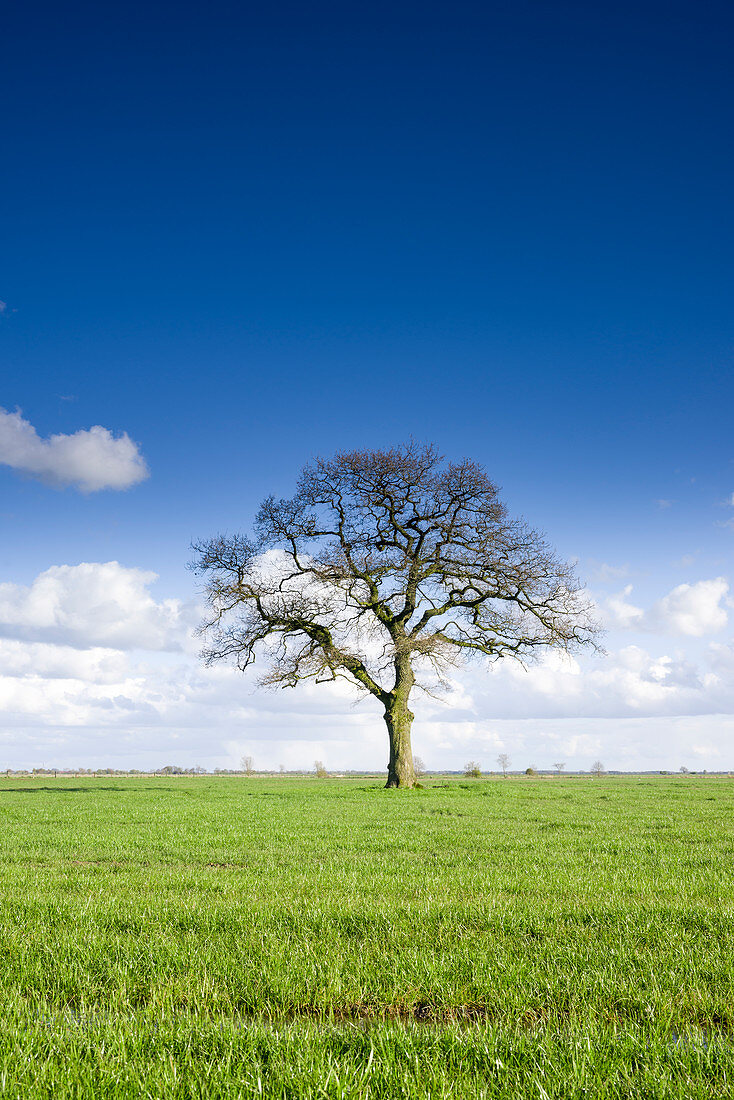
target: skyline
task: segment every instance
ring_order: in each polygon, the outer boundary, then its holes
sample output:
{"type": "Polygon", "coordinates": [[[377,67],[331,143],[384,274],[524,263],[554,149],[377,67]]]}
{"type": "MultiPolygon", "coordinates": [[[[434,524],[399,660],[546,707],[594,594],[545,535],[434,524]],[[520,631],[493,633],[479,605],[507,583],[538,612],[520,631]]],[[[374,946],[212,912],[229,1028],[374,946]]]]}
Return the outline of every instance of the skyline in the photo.
{"type": "Polygon", "coordinates": [[[267,694],[231,669],[202,669],[192,631],[201,615],[187,564],[191,540],[247,528],[264,496],[289,495],[302,464],[340,449],[434,440],[446,457],[481,461],[507,504],[578,565],[608,630],[603,657],[463,671],[443,704],[426,698],[415,707],[414,748],[430,768],[458,768],[471,757],[490,765],[500,750],[539,768],[565,756],[572,767],[734,768],[734,452],[731,439],[732,150],[731,12],[723,5],[619,6],[611,13],[528,2],[502,13],[469,3],[433,15],[409,4],[362,13],[280,4],[267,13],[215,4],[204,21],[193,7],[145,12],[78,5],[64,13],[43,4],[8,14],[2,80],[13,110],[6,123],[0,321],[3,386],[0,392],[0,766],[166,764],[228,767],[246,752],[264,766],[380,767],[386,754],[379,713],[336,688],[267,694]]]}

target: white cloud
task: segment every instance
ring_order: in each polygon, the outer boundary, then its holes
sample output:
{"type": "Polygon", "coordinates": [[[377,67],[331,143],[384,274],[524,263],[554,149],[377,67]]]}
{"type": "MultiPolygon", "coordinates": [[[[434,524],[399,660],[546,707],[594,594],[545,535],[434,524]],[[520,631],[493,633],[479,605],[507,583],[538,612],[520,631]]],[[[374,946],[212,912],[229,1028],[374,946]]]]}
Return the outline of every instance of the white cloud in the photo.
{"type": "Polygon", "coordinates": [[[57,434],[45,439],[39,436],[32,424],[23,418],[20,412],[10,413],[0,407],[0,463],[58,487],[71,485],[86,493],[106,489],[124,490],[149,477],[149,471],[136,443],[125,433],[115,437],[108,429],[97,425],[68,435],[57,434]]]}
{"type": "Polygon", "coordinates": [[[715,684],[683,657],[676,655],[655,656],[638,646],[627,646],[602,658],[592,658],[582,663],[550,651],[541,661],[525,670],[515,662],[500,662],[493,666],[486,682],[474,678],[471,709],[475,712],[490,713],[498,718],[573,717],[587,716],[617,718],[637,714],[652,715],[702,713],[734,705],[734,684],[713,692],[715,684]]]}
{"type": "Polygon", "coordinates": [[[727,611],[719,604],[729,591],[729,585],[725,578],[720,577],[710,580],[704,580],[691,584],[681,584],[653,606],[649,616],[651,628],[657,627],[667,633],[699,637],[722,630],[727,625],[728,619],[727,611]]]}
{"type": "Polygon", "coordinates": [[[591,562],[589,563],[591,570],[590,579],[598,583],[604,584],[621,579],[629,575],[630,569],[629,564],[625,564],[621,566],[614,566],[604,562],[599,563],[591,562]]]}
{"type": "MultiPolygon", "coordinates": [[[[357,707],[347,684],[303,685],[291,692],[266,692],[255,686],[259,668],[244,676],[223,663],[204,670],[189,636],[200,610],[180,600],[155,600],[150,591],[156,574],[111,562],[53,566],[27,586],[0,584],[0,741],[6,763],[111,766],[158,766],[167,763],[233,766],[244,752],[253,755],[258,766],[310,767],[317,757],[334,770],[350,767],[383,767],[387,755],[380,705],[368,698],[357,707]]],[[[498,751],[509,751],[516,766],[544,766],[559,758],[572,767],[586,767],[597,757],[609,767],[694,767],[696,747],[709,746],[699,766],[727,766],[727,744],[734,726],[734,641],[703,647],[695,660],[677,647],[656,652],[631,644],[602,657],[569,658],[552,651],[527,670],[510,659],[488,666],[477,662],[455,673],[450,694],[442,701],[415,694],[414,748],[431,767],[459,768],[471,757],[492,768],[498,751]]],[[[697,586],[694,596],[676,589],[659,602],[677,627],[709,621],[724,589],[712,591],[697,586]]],[[[632,606],[623,592],[620,603],[632,606]]]]}
{"type": "Polygon", "coordinates": [[[729,644],[715,643],[711,643],[708,649],[709,662],[714,671],[724,676],[730,676],[734,681],[734,642],[729,644]]]}
{"type": "MultiPolygon", "coordinates": [[[[265,692],[255,687],[255,678],[222,665],[206,670],[190,654],[154,654],[144,657],[98,649],[75,654],[59,646],[58,659],[29,644],[27,658],[14,654],[15,675],[0,675],[0,704],[4,717],[0,739],[4,760],[31,763],[155,766],[168,763],[234,766],[243,753],[253,754],[259,767],[310,767],[318,757],[330,768],[383,767],[386,757],[386,736],[379,705],[369,698],[356,708],[346,685],[303,685],[293,692],[265,692]],[[28,755],[35,742],[47,745],[43,757],[28,755]],[[16,674],[36,664],[38,675],[16,674]]],[[[498,751],[508,751],[516,764],[544,766],[559,758],[582,768],[598,757],[609,767],[677,767],[681,762],[696,766],[683,752],[684,740],[671,741],[672,726],[688,718],[688,747],[709,743],[702,731],[717,728],[709,756],[700,766],[727,766],[734,722],[734,664],[729,653],[719,655],[716,674],[672,654],[655,655],[633,645],[599,660],[565,662],[555,654],[526,672],[516,662],[500,662],[489,671],[473,665],[457,674],[457,691],[442,702],[415,696],[414,749],[433,766],[456,768],[472,757],[492,768],[498,751]]]]}
{"type": "Polygon", "coordinates": [[[114,649],[97,647],[83,650],[68,646],[45,643],[27,643],[16,639],[0,638],[0,666],[4,677],[44,680],[51,679],[71,679],[102,684],[118,682],[126,673],[126,659],[124,653],[114,649]]]}
{"type": "Polygon", "coordinates": [[[601,607],[602,614],[608,626],[625,630],[630,629],[665,635],[699,637],[722,630],[728,623],[728,613],[721,604],[730,589],[726,578],[720,577],[688,584],[678,585],[646,611],[628,600],[634,588],[629,584],[620,592],[608,598],[601,607]]]}
{"type": "Polygon", "coordinates": [[[611,626],[624,629],[640,626],[644,619],[644,610],[627,601],[633,590],[633,585],[626,585],[622,591],[608,598],[604,605],[606,622],[611,626]]]}
{"type": "Polygon", "coordinates": [[[158,578],[155,573],[125,567],[114,562],[54,566],[37,576],[31,585],[26,587],[9,583],[0,584],[0,636],[85,648],[103,646],[121,649],[180,650],[196,617],[194,606],[175,600],[167,600],[157,603],[148,592],[148,586],[158,578]]]}

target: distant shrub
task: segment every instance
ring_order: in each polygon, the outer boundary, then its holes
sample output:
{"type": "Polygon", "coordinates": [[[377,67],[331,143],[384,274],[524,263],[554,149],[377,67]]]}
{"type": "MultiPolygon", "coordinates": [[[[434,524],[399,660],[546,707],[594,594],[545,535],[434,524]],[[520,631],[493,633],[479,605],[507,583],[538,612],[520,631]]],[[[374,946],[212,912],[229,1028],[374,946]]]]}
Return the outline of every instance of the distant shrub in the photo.
{"type": "Polygon", "coordinates": [[[477,779],[481,778],[482,773],[480,764],[475,761],[469,761],[465,767],[464,774],[466,778],[470,778],[477,779]]]}
{"type": "Polygon", "coordinates": [[[322,761],[315,761],[314,767],[315,773],[317,778],[322,779],[327,778],[329,774],[322,761]]]}
{"type": "Polygon", "coordinates": [[[529,777],[534,777],[538,775],[537,770],[531,766],[525,769],[525,775],[529,777]]]}

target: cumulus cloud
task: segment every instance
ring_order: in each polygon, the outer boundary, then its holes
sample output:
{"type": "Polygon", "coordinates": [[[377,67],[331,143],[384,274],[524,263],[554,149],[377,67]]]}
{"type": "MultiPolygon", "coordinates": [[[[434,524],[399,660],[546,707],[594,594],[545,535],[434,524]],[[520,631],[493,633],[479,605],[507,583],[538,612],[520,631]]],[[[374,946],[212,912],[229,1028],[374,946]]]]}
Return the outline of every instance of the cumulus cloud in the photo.
{"type": "MultiPolygon", "coordinates": [[[[257,671],[243,675],[222,664],[206,669],[199,664],[190,632],[200,613],[195,605],[178,600],[156,600],[150,591],[156,574],[111,562],[52,566],[28,585],[0,584],[0,741],[6,763],[138,767],[165,764],[231,766],[246,752],[262,767],[308,767],[316,757],[332,768],[384,766],[387,754],[380,706],[372,698],[355,707],[355,695],[343,681],[332,685],[303,684],[294,692],[265,692],[257,688],[257,671]]],[[[569,657],[551,651],[528,669],[509,659],[488,666],[477,662],[455,673],[449,694],[442,700],[415,695],[415,750],[433,767],[457,768],[472,757],[493,768],[498,750],[508,751],[517,764],[543,766],[559,758],[582,768],[598,757],[609,767],[692,766],[695,746],[708,746],[702,764],[714,767],[719,753],[724,761],[734,725],[734,645],[730,639],[696,648],[696,657],[661,640],[659,650],[629,644],[602,657],[569,657]],[[675,722],[681,732],[675,744],[670,737],[675,722]]],[[[654,606],[656,614],[692,638],[704,622],[715,621],[727,584],[720,579],[674,589],[654,606]]],[[[628,620],[632,609],[649,621],[654,612],[636,608],[627,590],[618,596],[628,620]]]]}
{"type": "Polygon", "coordinates": [[[174,599],[156,602],[147,589],[158,577],[155,573],[122,566],[115,561],[105,563],[88,563],[54,566],[37,576],[29,587],[8,583],[0,584],[0,636],[65,645],[84,649],[99,646],[121,649],[181,650],[197,616],[193,606],[174,599]]]}
{"type": "Polygon", "coordinates": [[[690,584],[686,583],[677,586],[646,611],[628,600],[633,590],[630,584],[603,603],[602,612],[608,625],[619,629],[632,629],[668,635],[700,637],[717,632],[726,627],[728,620],[727,610],[721,605],[729,590],[729,584],[723,576],[690,584]]]}
{"type": "Polygon", "coordinates": [[[16,639],[0,638],[0,666],[4,677],[31,679],[35,680],[64,679],[102,684],[113,683],[123,678],[126,672],[126,656],[116,649],[98,647],[82,650],[68,646],[45,643],[26,643],[16,639]]]}
{"type": "Polygon", "coordinates": [[[727,611],[719,605],[729,591],[729,585],[725,578],[719,577],[711,580],[704,580],[691,584],[681,584],[654,605],[650,612],[650,622],[652,627],[658,626],[667,633],[699,637],[719,631],[727,625],[728,618],[727,611]]]}
{"type": "Polygon", "coordinates": [[[479,675],[471,668],[462,673],[461,707],[455,710],[451,696],[447,701],[450,718],[437,705],[432,712],[436,721],[466,723],[485,715],[497,720],[575,719],[590,718],[623,721],[634,716],[654,717],[734,713],[734,662],[722,648],[703,662],[694,662],[684,653],[652,653],[640,646],[630,645],[599,658],[585,659],[581,662],[550,652],[536,665],[525,669],[516,662],[504,661],[491,666],[488,674],[479,675]]]}
{"type": "Polygon", "coordinates": [[[130,487],[149,477],[149,471],[136,443],[125,432],[115,437],[108,429],[98,425],[70,434],[55,434],[46,439],[39,436],[32,424],[23,418],[19,411],[12,413],[0,408],[0,463],[57,487],[73,486],[85,493],[106,489],[122,490],[130,487]]]}
{"type": "MultiPolygon", "coordinates": [[[[191,652],[125,652],[99,647],[79,652],[67,646],[14,640],[0,643],[0,705],[3,711],[2,741],[7,762],[113,765],[119,761],[139,767],[168,763],[234,766],[242,753],[252,754],[260,767],[307,767],[318,757],[331,768],[383,766],[387,743],[380,708],[371,698],[354,707],[354,696],[344,683],[332,685],[303,684],[298,691],[269,693],[255,688],[256,675],[243,675],[223,665],[204,670],[191,652]],[[45,744],[43,755],[28,755],[33,744],[45,744]]],[[[670,743],[671,723],[690,715],[690,744],[699,744],[706,724],[734,712],[734,652],[731,646],[710,647],[709,661],[695,664],[677,652],[654,654],[638,646],[628,646],[605,657],[578,661],[552,653],[527,671],[509,659],[488,668],[472,665],[456,674],[454,689],[443,702],[416,695],[415,750],[434,766],[456,768],[472,756],[492,768],[498,749],[509,751],[515,761],[542,766],[557,758],[585,768],[597,757],[609,766],[639,767],[654,759],[657,767],[675,767],[691,760],[670,743]],[[638,719],[648,721],[646,736],[626,733],[638,719]]],[[[715,743],[725,748],[734,726],[732,718],[715,743]]]]}

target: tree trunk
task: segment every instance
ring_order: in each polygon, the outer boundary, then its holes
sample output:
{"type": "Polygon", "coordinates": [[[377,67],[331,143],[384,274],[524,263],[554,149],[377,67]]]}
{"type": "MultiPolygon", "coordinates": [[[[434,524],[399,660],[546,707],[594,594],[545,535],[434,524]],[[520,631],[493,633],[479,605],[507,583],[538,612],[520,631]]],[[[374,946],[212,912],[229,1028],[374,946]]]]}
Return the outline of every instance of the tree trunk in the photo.
{"type": "Polygon", "coordinates": [[[411,727],[414,716],[408,707],[409,694],[414,683],[414,678],[409,659],[402,657],[398,657],[395,664],[396,670],[396,682],[385,708],[385,720],[388,732],[390,751],[386,788],[413,788],[416,784],[411,743],[411,727]]]}
{"type": "Polygon", "coordinates": [[[409,788],[415,786],[415,778],[410,736],[413,715],[406,707],[400,710],[394,707],[385,710],[385,719],[388,731],[390,750],[386,788],[409,788]]]}

